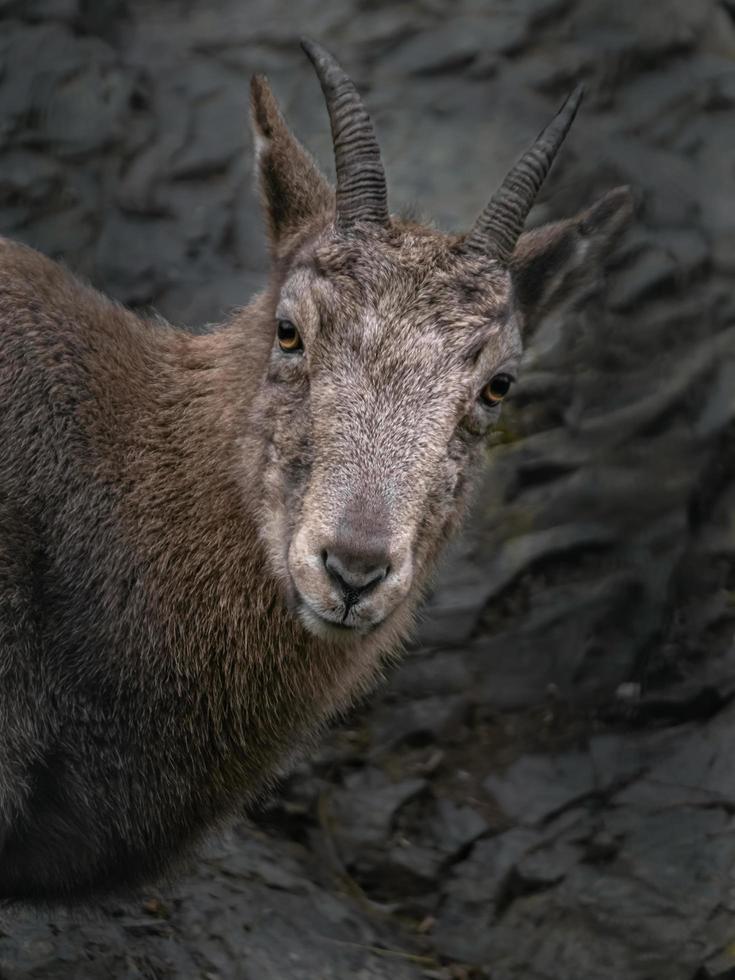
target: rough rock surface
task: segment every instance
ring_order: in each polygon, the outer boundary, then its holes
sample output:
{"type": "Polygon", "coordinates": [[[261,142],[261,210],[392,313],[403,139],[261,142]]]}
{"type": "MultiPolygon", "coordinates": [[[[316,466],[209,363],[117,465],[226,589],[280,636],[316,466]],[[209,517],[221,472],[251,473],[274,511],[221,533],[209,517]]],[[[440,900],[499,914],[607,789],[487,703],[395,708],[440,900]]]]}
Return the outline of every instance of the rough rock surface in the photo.
{"type": "Polygon", "coordinates": [[[441,572],[412,650],[381,692],[336,729],[251,821],[213,839],[179,876],[131,904],[69,913],[0,912],[0,978],[162,978],[552,980],[708,980],[735,976],[735,708],[735,289],[735,4],[730,0],[512,0],[404,0],[398,3],[248,0],[0,0],[0,229],[57,257],[116,297],[197,329],[244,302],[263,280],[266,255],[251,180],[246,77],[266,70],[298,132],[329,168],[328,126],[318,87],[295,41],[304,30],[333,47],[365,92],[384,147],[394,207],[416,202],[443,227],[467,227],[503,173],[577,79],[588,86],[584,109],[532,216],[535,222],[571,212],[616,183],[631,183],[639,201],[638,219],[593,291],[536,332],[519,385],[498,430],[470,527],[441,572]]]}

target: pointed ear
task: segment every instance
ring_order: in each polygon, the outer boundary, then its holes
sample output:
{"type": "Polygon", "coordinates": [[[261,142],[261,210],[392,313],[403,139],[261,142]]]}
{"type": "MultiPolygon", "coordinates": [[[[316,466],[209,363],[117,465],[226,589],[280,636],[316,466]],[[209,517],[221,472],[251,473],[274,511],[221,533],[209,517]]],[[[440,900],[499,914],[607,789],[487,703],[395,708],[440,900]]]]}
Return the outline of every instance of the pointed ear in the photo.
{"type": "Polygon", "coordinates": [[[511,273],[517,299],[523,312],[526,332],[531,332],[542,316],[561,304],[576,290],[599,275],[606,253],[633,213],[633,197],[628,187],[619,187],[607,193],[590,207],[572,218],[545,225],[523,234],[518,242],[511,261],[511,273]]]}
{"type": "Polygon", "coordinates": [[[312,218],[334,207],[334,192],[319,170],[310,155],[288,129],[268,83],[263,76],[255,75],[251,81],[251,113],[259,187],[264,209],[272,249],[276,251],[283,240],[296,231],[312,218]]]}

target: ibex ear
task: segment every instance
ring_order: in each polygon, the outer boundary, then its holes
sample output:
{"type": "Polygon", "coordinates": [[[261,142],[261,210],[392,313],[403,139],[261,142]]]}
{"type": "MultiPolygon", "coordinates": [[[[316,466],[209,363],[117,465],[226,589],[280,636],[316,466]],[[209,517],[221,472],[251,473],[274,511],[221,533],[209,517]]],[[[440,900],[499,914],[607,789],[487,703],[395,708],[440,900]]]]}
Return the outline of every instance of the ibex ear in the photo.
{"type": "Polygon", "coordinates": [[[586,281],[595,278],[599,272],[606,253],[633,213],[633,197],[628,187],[619,187],[607,193],[590,207],[572,218],[545,225],[525,233],[520,237],[511,261],[511,273],[517,300],[524,315],[525,331],[532,331],[539,318],[563,302],[586,281]]]}
{"type": "Polygon", "coordinates": [[[334,193],[309,154],[292,134],[286,125],[275,98],[265,78],[256,74],[251,81],[251,112],[259,186],[264,208],[272,248],[276,250],[281,242],[315,216],[334,207],[334,193]]]}

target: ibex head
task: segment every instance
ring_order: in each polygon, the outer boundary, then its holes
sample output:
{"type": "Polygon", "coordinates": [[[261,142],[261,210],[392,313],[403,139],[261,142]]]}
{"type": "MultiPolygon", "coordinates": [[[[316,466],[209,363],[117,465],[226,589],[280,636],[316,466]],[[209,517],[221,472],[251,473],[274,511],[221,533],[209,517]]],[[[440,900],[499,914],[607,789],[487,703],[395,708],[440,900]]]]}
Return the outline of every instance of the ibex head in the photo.
{"type": "Polygon", "coordinates": [[[336,168],[335,191],[288,129],[264,78],[252,79],[252,106],[260,185],[268,224],[273,265],[269,299],[273,333],[264,382],[253,403],[263,444],[265,538],[272,559],[305,626],[321,636],[348,642],[406,617],[417,600],[437,552],[463,512],[470,479],[482,457],[483,441],[517,375],[523,334],[530,322],[562,297],[598,256],[631,212],[630,194],[618,188],[575,217],[522,235],[525,218],[580,105],[578,89],[513,168],[467,235],[449,235],[389,216],[385,176],[373,127],[354,85],[329,54],[313,42],[303,42],[324,91],[331,122],[336,168]]]}

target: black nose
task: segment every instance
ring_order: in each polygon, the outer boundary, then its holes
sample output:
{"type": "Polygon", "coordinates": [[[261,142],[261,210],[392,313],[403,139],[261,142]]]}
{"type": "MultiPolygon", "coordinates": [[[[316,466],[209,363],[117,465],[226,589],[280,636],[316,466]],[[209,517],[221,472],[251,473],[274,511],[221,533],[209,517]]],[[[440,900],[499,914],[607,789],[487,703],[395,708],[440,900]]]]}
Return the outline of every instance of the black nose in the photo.
{"type": "Polygon", "coordinates": [[[366,553],[354,551],[336,546],[322,552],[322,558],[327,571],[331,578],[340,586],[347,604],[352,605],[387,576],[389,571],[389,562],[386,554],[381,552],[366,553]]]}

